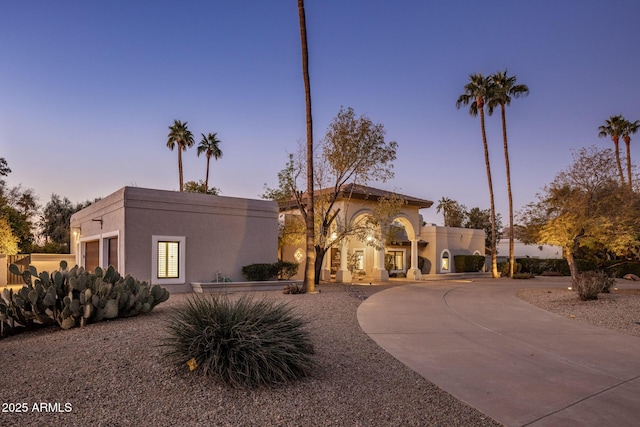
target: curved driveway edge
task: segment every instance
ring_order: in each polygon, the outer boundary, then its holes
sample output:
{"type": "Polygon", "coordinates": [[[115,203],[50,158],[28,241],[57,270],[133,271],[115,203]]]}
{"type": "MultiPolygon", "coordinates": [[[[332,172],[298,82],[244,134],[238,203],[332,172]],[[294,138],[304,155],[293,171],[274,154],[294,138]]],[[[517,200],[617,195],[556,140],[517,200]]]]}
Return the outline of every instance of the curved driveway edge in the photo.
{"type": "Polygon", "coordinates": [[[417,283],[385,290],[366,299],[358,308],[358,320],[362,329],[383,348],[407,366],[452,395],[508,426],[637,426],[640,419],[640,338],[627,335],[584,324],[540,309],[518,298],[517,291],[522,288],[567,286],[563,283],[536,280],[530,281],[485,280],[417,283]]]}

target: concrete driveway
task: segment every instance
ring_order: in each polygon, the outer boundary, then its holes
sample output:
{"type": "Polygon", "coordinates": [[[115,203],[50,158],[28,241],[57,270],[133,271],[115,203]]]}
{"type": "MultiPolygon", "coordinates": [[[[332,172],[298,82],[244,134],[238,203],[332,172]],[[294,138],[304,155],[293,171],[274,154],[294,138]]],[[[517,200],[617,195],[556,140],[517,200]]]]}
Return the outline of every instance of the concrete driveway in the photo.
{"type": "Polygon", "coordinates": [[[640,426],[640,338],[591,326],[542,310],[519,299],[516,292],[522,288],[568,286],[568,282],[547,282],[539,279],[518,281],[482,279],[471,282],[459,281],[423,282],[390,289],[378,293],[365,300],[358,309],[358,319],[362,329],[384,349],[420,375],[506,426],[640,426]]]}

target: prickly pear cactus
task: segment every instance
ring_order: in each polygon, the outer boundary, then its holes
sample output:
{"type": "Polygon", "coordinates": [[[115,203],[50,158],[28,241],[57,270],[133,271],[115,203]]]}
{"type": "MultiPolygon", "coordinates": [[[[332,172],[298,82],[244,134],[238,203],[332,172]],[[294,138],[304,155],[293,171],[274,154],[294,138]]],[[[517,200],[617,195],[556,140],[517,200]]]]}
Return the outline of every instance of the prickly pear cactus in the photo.
{"type": "Polygon", "coordinates": [[[60,270],[49,273],[43,271],[39,274],[33,265],[23,272],[14,264],[9,267],[11,272],[22,276],[25,285],[19,291],[3,290],[0,300],[0,337],[21,329],[29,329],[40,324],[58,323],[61,328],[66,329],[85,324],[118,317],[126,317],[149,312],[158,304],[169,299],[169,292],[158,285],[151,286],[146,282],[141,282],[130,276],[123,277],[111,266],[106,269],[97,268],[92,273],[79,266],[68,269],[67,263],[63,261],[60,265],[60,270]]]}

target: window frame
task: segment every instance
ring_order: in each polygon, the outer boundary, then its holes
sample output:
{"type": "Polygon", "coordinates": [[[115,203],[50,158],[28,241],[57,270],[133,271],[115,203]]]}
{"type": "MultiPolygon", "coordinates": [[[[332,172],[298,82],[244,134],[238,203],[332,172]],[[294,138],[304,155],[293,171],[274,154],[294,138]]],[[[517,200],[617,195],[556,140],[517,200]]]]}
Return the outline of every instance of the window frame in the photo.
{"type": "Polygon", "coordinates": [[[447,249],[446,249],[441,252],[440,261],[440,269],[441,273],[447,273],[451,272],[451,263],[452,259],[451,252],[447,249]],[[445,266],[445,258],[446,260],[446,269],[445,266]]]}
{"type": "Polygon", "coordinates": [[[398,269],[393,269],[388,272],[391,273],[406,273],[406,262],[407,264],[406,255],[406,249],[402,248],[387,248],[385,252],[386,255],[392,255],[394,260],[394,266],[397,267],[395,262],[398,256],[400,256],[402,264],[402,268],[398,269]]]}
{"type": "Polygon", "coordinates": [[[186,236],[166,236],[154,235],[152,238],[152,259],[151,280],[152,284],[168,285],[171,284],[185,284],[186,256],[186,236]],[[174,242],[178,244],[178,277],[159,277],[159,266],[158,262],[159,248],[159,243],[174,243],[174,242]]]}

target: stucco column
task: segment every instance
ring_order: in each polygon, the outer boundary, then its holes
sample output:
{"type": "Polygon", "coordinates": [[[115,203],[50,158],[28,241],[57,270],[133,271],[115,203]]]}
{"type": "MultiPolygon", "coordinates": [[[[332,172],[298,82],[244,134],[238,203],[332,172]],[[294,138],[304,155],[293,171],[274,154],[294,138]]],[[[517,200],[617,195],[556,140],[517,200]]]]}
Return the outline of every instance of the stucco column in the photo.
{"type": "Polygon", "coordinates": [[[417,280],[421,279],[421,272],[418,267],[418,239],[411,239],[411,252],[410,263],[409,268],[407,272],[407,278],[410,279],[417,280]]]}
{"type": "Polygon", "coordinates": [[[346,238],[341,241],[340,256],[340,266],[336,274],[336,282],[349,283],[353,280],[352,279],[351,273],[348,269],[348,258],[347,254],[348,250],[348,241],[346,238]]]}
{"type": "Polygon", "coordinates": [[[384,257],[385,253],[384,248],[384,244],[382,244],[382,248],[379,249],[377,248],[374,249],[374,261],[373,280],[382,281],[389,281],[389,276],[388,272],[384,266],[384,257]]]}
{"type": "Polygon", "coordinates": [[[329,248],[325,254],[321,270],[320,279],[323,281],[330,281],[331,279],[331,272],[330,268],[331,264],[331,248],[329,248]]]}

